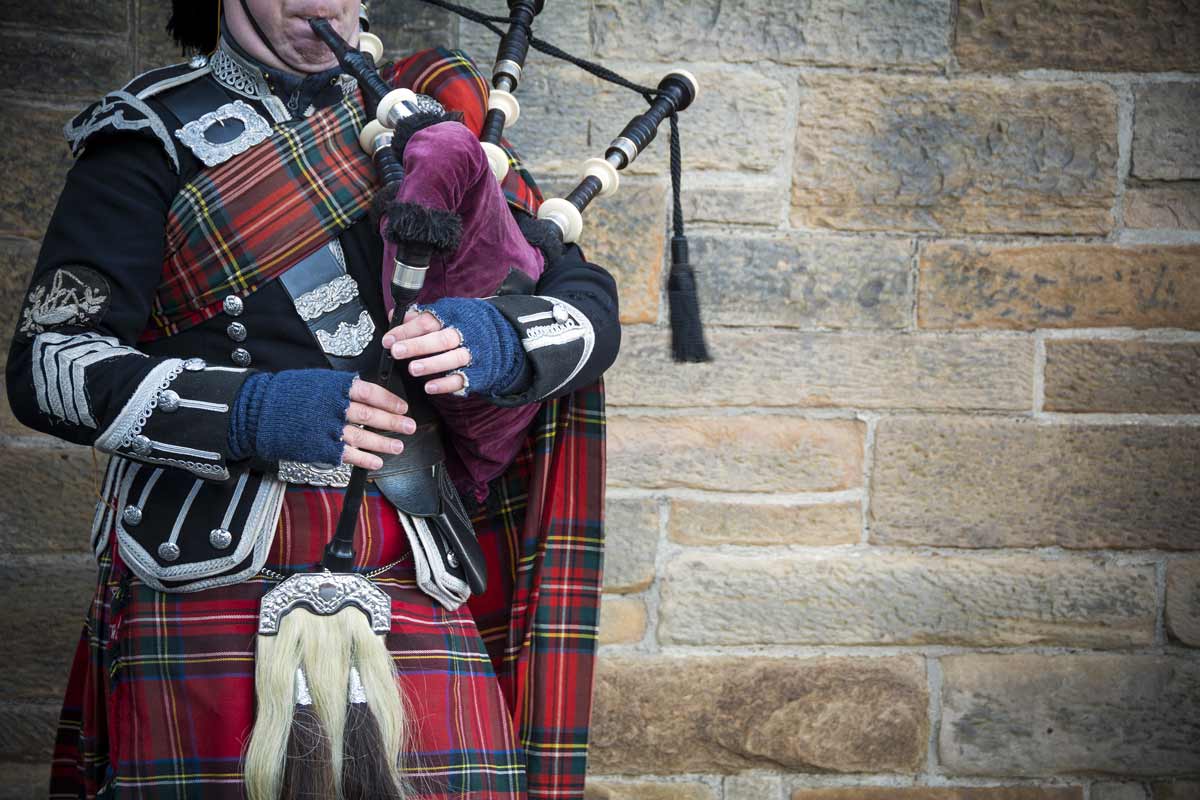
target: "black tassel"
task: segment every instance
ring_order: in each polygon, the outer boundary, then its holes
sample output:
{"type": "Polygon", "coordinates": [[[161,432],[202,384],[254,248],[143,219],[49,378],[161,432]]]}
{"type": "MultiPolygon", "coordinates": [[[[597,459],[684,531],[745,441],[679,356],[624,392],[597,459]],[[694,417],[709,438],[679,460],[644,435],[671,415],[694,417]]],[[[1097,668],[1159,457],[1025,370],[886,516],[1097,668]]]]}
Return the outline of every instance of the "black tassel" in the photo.
{"type": "Polygon", "coordinates": [[[330,740],[312,705],[297,703],[287,744],[280,800],[308,800],[337,797],[330,740]]]}
{"type": "Polygon", "coordinates": [[[543,253],[545,269],[549,269],[562,255],[564,247],[561,230],[552,222],[534,217],[518,209],[514,209],[513,214],[523,235],[529,244],[543,253]]]}
{"type": "Polygon", "coordinates": [[[388,771],[384,746],[378,725],[366,702],[353,702],[348,705],[344,741],[342,785],[343,800],[402,800],[402,795],[388,771]]]}
{"type": "Polygon", "coordinates": [[[428,208],[415,203],[392,201],[383,208],[388,221],[384,234],[395,244],[417,244],[426,246],[437,252],[450,253],[457,249],[462,236],[462,220],[458,215],[451,212],[428,208]]]}
{"type": "Polygon", "coordinates": [[[694,272],[688,262],[687,239],[683,236],[674,236],[671,241],[672,263],[668,281],[668,294],[669,312],[672,340],[672,355],[676,362],[705,362],[711,360],[704,339],[694,272]]]}
{"type": "Polygon", "coordinates": [[[462,121],[464,115],[460,112],[454,111],[448,111],[441,113],[421,111],[403,118],[398,122],[393,130],[392,147],[398,158],[403,159],[403,153],[410,138],[419,131],[437,124],[448,121],[462,121]]]}

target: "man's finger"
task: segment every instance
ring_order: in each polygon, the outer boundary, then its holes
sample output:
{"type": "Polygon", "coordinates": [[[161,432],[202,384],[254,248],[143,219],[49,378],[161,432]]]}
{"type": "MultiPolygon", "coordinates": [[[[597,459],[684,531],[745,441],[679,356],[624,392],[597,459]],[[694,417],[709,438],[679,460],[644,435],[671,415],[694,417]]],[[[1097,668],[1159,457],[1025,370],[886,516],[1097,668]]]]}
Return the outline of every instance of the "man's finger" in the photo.
{"type": "Polygon", "coordinates": [[[346,418],[347,422],[358,425],[365,425],[378,430],[394,431],[407,434],[415,431],[415,421],[404,415],[390,413],[366,404],[352,401],[347,409],[346,418]]]}
{"type": "Polygon", "coordinates": [[[381,386],[364,380],[358,379],[352,383],[349,394],[351,400],[386,411],[398,414],[402,414],[408,411],[408,405],[403,399],[381,386]]]}
{"type": "Polygon", "coordinates": [[[431,332],[406,341],[399,341],[392,345],[391,351],[394,358],[410,358],[436,354],[445,352],[459,348],[462,344],[462,337],[457,328],[451,327],[431,332]]]}
{"type": "Polygon", "coordinates": [[[429,375],[465,367],[471,360],[470,352],[464,348],[460,347],[453,350],[429,357],[413,361],[409,367],[410,373],[415,376],[424,375],[429,375]]]}
{"type": "Polygon", "coordinates": [[[360,450],[367,451],[378,454],[397,454],[403,451],[403,444],[399,440],[390,438],[368,430],[362,429],[352,425],[346,425],[343,432],[343,441],[348,445],[360,450]]]}
{"type": "Polygon", "coordinates": [[[382,343],[385,348],[391,347],[396,342],[403,342],[442,329],[442,323],[429,312],[422,312],[413,316],[406,315],[403,323],[391,329],[384,335],[382,343]]]}
{"type": "Polygon", "coordinates": [[[464,377],[460,374],[453,374],[425,383],[425,389],[426,393],[435,395],[448,394],[462,390],[466,384],[464,377]]]}
{"type": "Polygon", "coordinates": [[[383,464],[383,460],[377,456],[360,450],[347,444],[344,448],[342,459],[343,463],[348,463],[354,466],[365,468],[369,470],[373,470],[381,468],[383,464]]]}

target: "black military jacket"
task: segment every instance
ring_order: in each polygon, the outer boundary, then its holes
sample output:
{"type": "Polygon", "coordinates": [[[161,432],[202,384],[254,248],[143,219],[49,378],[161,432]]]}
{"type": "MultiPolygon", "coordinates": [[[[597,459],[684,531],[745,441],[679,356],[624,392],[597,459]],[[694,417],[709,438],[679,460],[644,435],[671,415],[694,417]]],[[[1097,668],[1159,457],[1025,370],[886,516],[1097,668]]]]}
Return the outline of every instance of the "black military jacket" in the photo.
{"type": "MultiPolygon", "coordinates": [[[[258,570],[268,549],[287,482],[337,486],[349,469],[307,464],[266,464],[232,460],[227,438],[230,410],[242,384],[252,372],[314,367],[367,371],[379,361],[379,339],[387,323],[379,287],[382,243],[368,218],[355,223],[302,269],[294,267],[247,296],[229,294],[219,315],[173,336],[139,344],[162,273],[167,213],[175,194],[200,170],[241,154],[252,126],[220,118],[232,104],[243,103],[271,127],[300,119],[313,108],[291,107],[273,91],[269,73],[224,42],[211,57],[148,72],[84,110],[65,129],[77,157],[48,228],[12,342],[7,368],[8,398],[19,420],[32,428],[112,454],[93,528],[93,547],[103,549],[111,528],[122,538],[122,557],[153,586],[192,590],[242,579],[258,570]]],[[[533,375],[518,394],[495,401],[505,405],[539,401],[590,384],[614,361],[620,338],[615,283],[605,270],[586,261],[578,247],[571,246],[544,272],[531,294],[492,299],[522,335],[533,375]]],[[[338,101],[353,87],[349,77],[334,75],[311,99],[318,108],[338,101]]]]}

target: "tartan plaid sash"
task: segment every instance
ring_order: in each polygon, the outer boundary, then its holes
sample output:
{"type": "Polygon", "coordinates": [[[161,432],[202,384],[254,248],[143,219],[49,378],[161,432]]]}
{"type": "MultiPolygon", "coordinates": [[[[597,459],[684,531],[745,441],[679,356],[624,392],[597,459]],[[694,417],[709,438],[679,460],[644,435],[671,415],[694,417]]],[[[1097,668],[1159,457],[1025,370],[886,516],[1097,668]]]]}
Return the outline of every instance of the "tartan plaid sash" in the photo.
{"type": "MultiPolygon", "coordinates": [[[[238,157],[200,173],[179,191],[168,212],[163,273],[152,304],[150,324],[141,337],[146,342],[180,332],[219,314],[221,300],[230,293],[247,296],[343,232],[367,212],[376,190],[373,164],[359,146],[356,136],[366,122],[358,92],[302,121],[277,124],[270,138],[238,157]]],[[[422,51],[380,71],[387,83],[434,97],[448,109],[464,113],[463,122],[478,135],[486,114],[488,85],[475,65],[460,51],[438,48],[422,51]]],[[[509,203],[535,214],[542,195],[508,143],[503,141],[512,168],[502,185],[509,203]]]]}

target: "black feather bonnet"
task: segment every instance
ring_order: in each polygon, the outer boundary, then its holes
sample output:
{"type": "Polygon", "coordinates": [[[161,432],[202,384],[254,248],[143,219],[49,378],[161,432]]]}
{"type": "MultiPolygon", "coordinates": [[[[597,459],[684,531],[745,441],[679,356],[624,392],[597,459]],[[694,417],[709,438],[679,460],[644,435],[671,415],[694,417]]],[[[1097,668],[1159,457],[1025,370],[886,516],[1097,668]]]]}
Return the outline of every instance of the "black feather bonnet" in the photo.
{"type": "Polygon", "coordinates": [[[172,12],[167,24],[166,29],[185,53],[209,53],[216,47],[219,31],[219,21],[220,5],[219,0],[172,0],[172,12]]]}

